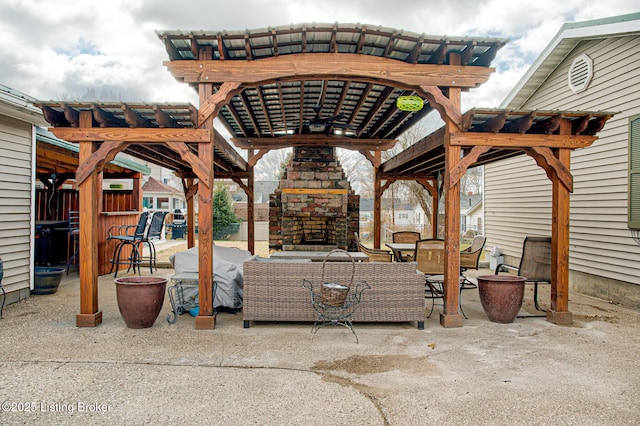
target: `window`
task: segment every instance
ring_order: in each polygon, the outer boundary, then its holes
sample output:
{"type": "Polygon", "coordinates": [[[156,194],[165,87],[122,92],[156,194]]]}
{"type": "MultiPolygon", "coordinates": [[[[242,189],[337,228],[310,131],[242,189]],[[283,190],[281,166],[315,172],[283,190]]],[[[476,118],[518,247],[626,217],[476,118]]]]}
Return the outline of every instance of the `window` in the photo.
{"type": "Polygon", "coordinates": [[[170,208],[169,202],[169,198],[167,197],[158,197],[156,201],[156,208],[160,210],[169,210],[170,208]]]}
{"type": "Polygon", "coordinates": [[[640,229],[640,114],[630,118],[629,133],[629,180],[628,184],[629,190],[628,198],[629,202],[628,206],[628,227],[631,229],[640,229]]]}
{"type": "Polygon", "coordinates": [[[151,197],[143,197],[143,207],[149,209],[153,208],[153,198],[151,197]]]}

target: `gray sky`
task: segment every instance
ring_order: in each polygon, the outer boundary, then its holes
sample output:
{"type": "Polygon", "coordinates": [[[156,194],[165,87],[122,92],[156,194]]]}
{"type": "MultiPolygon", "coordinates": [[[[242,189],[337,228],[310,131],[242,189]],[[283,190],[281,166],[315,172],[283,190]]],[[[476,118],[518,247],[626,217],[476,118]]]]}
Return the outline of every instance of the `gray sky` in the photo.
{"type": "Polygon", "coordinates": [[[84,97],[100,100],[197,103],[195,92],[173,79],[161,63],[169,58],[154,30],[241,30],[306,22],[353,23],[388,27],[433,35],[492,37],[509,38],[510,42],[499,53],[492,65],[497,69],[488,82],[463,96],[463,111],[475,106],[496,107],[565,22],[580,21],[637,12],[640,8],[636,0],[541,0],[531,1],[509,0],[456,0],[452,1],[414,0],[277,0],[273,1],[251,0],[218,1],[213,0],[0,0],[0,83],[40,99],[77,99],[84,97]]]}

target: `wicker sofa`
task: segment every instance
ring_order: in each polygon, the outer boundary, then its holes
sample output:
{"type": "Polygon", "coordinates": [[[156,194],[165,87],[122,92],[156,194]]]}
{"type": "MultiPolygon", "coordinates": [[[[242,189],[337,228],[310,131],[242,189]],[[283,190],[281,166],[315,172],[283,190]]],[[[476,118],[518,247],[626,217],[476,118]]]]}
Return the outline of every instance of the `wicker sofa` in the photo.
{"type": "MultiPolygon", "coordinates": [[[[306,263],[282,261],[276,262],[249,260],[244,263],[244,300],[243,313],[244,327],[248,328],[251,321],[295,321],[312,322],[317,319],[317,314],[312,305],[309,290],[302,287],[304,278],[319,286],[323,275],[323,262],[306,263]]],[[[361,280],[365,280],[371,288],[364,291],[361,304],[353,315],[353,322],[416,322],[418,329],[423,329],[425,318],[424,276],[416,272],[416,264],[412,262],[400,263],[363,262],[355,264],[354,276],[352,291],[361,280]]],[[[352,275],[353,264],[346,262],[325,262],[324,277],[338,283],[348,283],[352,275]]]]}

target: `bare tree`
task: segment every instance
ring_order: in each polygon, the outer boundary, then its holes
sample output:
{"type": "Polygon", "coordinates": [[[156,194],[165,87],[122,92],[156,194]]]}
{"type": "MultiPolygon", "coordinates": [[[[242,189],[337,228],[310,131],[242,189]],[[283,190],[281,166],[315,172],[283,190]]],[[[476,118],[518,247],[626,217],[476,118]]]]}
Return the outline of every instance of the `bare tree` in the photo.
{"type": "Polygon", "coordinates": [[[369,161],[361,154],[357,152],[342,149],[338,149],[336,154],[345,173],[354,191],[364,197],[372,198],[374,190],[373,187],[373,167],[369,161]]]}
{"type": "Polygon", "coordinates": [[[263,181],[269,181],[280,180],[286,167],[292,156],[292,150],[287,148],[285,149],[271,150],[257,162],[254,172],[256,180],[263,181]]]}

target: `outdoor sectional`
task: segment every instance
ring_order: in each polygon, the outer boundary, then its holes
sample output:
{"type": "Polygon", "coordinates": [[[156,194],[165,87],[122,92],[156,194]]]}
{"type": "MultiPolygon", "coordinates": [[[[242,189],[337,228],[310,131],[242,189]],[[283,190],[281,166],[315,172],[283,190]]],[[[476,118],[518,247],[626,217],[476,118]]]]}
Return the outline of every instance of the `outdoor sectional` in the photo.
{"type": "MultiPolygon", "coordinates": [[[[244,302],[243,313],[244,327],[248,328],[251,321],[268,321],[315,322],[318,316],[311,303],[310,291],[302,286],[304,278],[319,286],[323,276],[323,262],[269,261],[255,259],[244,262],[244,302]]],[[[423,329],[425,319],[424,276],[416,272],[416,262],[403,263],[364,262],[356,263],[352,288],[354,290],[357,283],[363,280],[371,287],[362,293],[362,301],[353,315],[353,322],[416,322],[418,329],[423,329]]],[[[348,283],[352,275],[352,264],[348,262],[325,262],[324,280],[339,283],[348,283]]]]}

